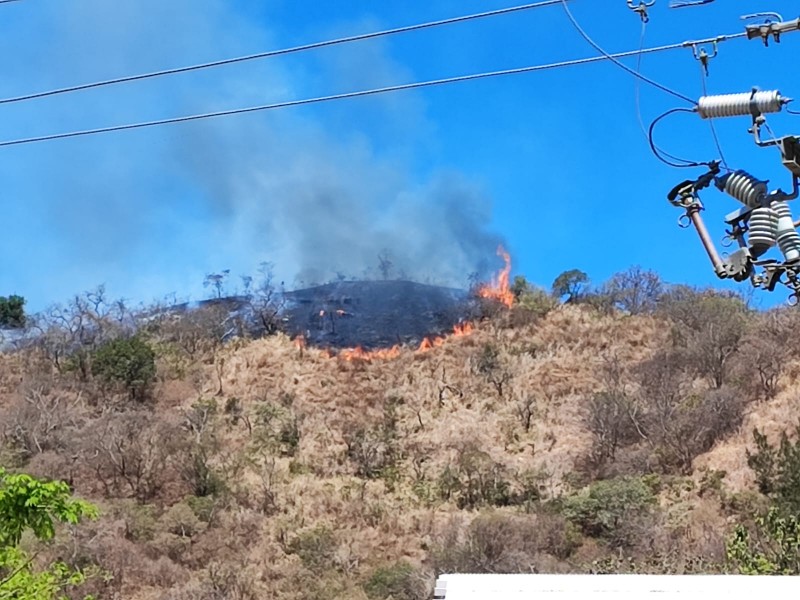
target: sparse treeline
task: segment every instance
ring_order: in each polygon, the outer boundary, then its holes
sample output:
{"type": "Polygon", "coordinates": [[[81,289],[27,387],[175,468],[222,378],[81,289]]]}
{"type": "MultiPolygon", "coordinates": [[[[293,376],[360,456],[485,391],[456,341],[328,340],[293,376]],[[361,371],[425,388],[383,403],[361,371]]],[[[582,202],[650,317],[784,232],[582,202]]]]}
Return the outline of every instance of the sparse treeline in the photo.
{"type": "MultiPolygon", "coordinates": [[[[7,472],[65,481],[71,491],[99,506],[99,520],[62,526],[51,540],[29,541],[41,567],[32,577],[61,570],[53,594],[167,598],[177,600],[354,598],[415,600],[428,597],[433,577],[440,572],[724,572],[800,574],[798,507],[800,452],[790,399],[797,370],[799,314],[789,308],[757,312],[735,294],[664,284],[655,273],[634,267],[594,289],[580,270],[564,272],[547,292],[518,277],[511,286],[517,302],[509,308],[481,299],[476,332],[422,354],[408,350],[391,362],[328,359],[277,334],[256,341],[223,301],[224,289],[209,283],[217,300],[192,308],[171,303],[133,310],[98,288],[25,320],[34,335],[19,351],[0,354],[0,464],[7,472]],[[768,431],[751,426],[750,414],[778,414],[768,431]],[[713,452],[722,448],[739,458],[714,463],[713,452]],[[736,476],[718,466],[743,464],[736,476]]],[[[263,325],[255,337],[279,332],[281,296],[266,269],[260,280],[243,281],[245,294],[263,325]]],[[[1,521],[0,544],[0,591],[24,559],[3,549],[6,521],[1,521]]],[[[0,513],[4,489],[21,481],[0,471],[0,513]]],[[[68,488],[47,488],[64,500],[68,488]]]]}

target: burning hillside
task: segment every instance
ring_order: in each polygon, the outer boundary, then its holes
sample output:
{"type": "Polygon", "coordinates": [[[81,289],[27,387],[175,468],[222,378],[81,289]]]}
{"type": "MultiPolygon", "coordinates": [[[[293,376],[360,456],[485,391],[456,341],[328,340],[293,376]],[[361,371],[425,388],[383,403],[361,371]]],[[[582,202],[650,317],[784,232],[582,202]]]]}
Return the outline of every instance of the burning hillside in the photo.
{"type": "MultiPolygon", "coordinates": [[[[349,281],[329,284],[287,293],[284,321],[288,333],[296,339],[298,344],[340,349],[339,355],[347,360],[366,359],[388,359],[398,357],[401,346],[416,347],[420,352],[442,345],[447,335],[461,336],[469,334],[474,326],[469,322],[476,312],[471,297],[467,291],[406,281],[349,281]]],[[[509,287],[511,263],[509,254],[500,246],[496,252],[503,258],[505,265],[491,283],[480,286],[476,295],[480,298],[494,300],[510,308],[515,298],[509,287]]]]}
{"type": "Polygon", "coordinates": [[[452,330],[454,326],[470,316],[470,305],[467,291],[404,281],[349,281],[328,284],[286,293],[284,321],[287,331],[292,337],[301,336],[310,345],[329,348],[346,349],[356,357],[361,352],[383,349],[389,354],[393,347],[403,345],[419,346],[427,337],[441,335],[452,330]]]}

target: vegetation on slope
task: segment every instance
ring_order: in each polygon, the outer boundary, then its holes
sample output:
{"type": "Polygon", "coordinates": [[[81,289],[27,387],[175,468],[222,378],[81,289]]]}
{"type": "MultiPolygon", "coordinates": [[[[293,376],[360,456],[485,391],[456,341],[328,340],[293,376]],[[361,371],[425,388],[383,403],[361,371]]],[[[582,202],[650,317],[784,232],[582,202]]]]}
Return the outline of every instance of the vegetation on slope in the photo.
{"type": "Polygon", "coordinates": [[[39,334],[32,346],[0,356],[0,463],[10,471],[60,480],[99,507],[100,519],[57,534],[39,556],[82,571],[93,568],[101,573],[67,595],[181,600],[275,598],[426,599],[437,572],[798,572],[796,508],[800,468],[795,429],[784,430],[797,411],[796,313],[786,310],[755,313],[737,295],[662,284],[655,274],[633,268],[596,289],[578,272],[566,273],[549,294],[518,278],[511,288],[517,300],[511,309],[486,301],[474,331],[422,352],[407,347],[394,360],[346,359],[297,345],[280,333],[259,339],[227,338],[229,315],[212,305],[183,316],[163,310],[132,313],[97,290],[30,319],[39,334]]]}

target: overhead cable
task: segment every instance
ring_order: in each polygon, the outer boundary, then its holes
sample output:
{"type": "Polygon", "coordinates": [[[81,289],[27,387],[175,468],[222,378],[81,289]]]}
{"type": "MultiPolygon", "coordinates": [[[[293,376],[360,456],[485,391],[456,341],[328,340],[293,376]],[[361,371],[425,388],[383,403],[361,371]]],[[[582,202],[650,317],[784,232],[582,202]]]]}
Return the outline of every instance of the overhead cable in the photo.
{"type": "MultiPolygon", "coordinates": [[[[247,113],[375,95],[398,91],[416,89],[474,80],[555,69],[592,63],[644,54],[658,53],[691,46],[692,44],[707,43],[713,40],[700,40],[673,44],[603,55],[539,65],[431,80],[311,98],[287,101],[257,106],[142,122],[122,125],[10,140],[0,142],[0,147],[17,145],[127,130],[247,113]]],[[[711,39],[719,42],[741,36],[720,36],[711,39]]]]}
{"type": "MultiPolygon", "coordinates": [[[[137,81],[200,70],[254,60],[291,54],[316,49],[382,37],[490,17],[542,8],[560,3],[564,0],[545,0],[538,2],[418,24],[317,42],[291,47],[193,65],[116,78],[83,84],[76,85],[1,99],[0,104],[6,104],[41,98],[129,82],[137,81]]],[[[19,0],[0,0],[2,2],[19,0]]]]}
{"type": "MultiPolygon", "coordinates": [[[[675,161],[682,161],[684,160],[667,152],[655,144],[649,135],[643,119],[641,107],[641,80],[637,77],[634,81],[634,99],[637,119],[641,130],[645,138],[650,144],[651,148],[658,159],[662,161],[662,155],[675,161]]],[[[645,37],[648,20],[642,19],[639,46],[640,50],[644,48],[645,37]]],[[[637,73],[641,73],[642,57],[642,52],[637,53],[636,70],[637,73]]]]}
{"type": "MultiPolygon", "coordinates": [[[[647,77],[616,59],[617,57],[609,54],[588,35],[575,18],[569,9],[567,4],[567,0],[560,0],[568,18],[572,24],[582,37],[598,52],[618,66],[635,77],[677,98],[694,105],[697,103],[694,100],[659,83],[647,77]]],[[[743,37],[747,34],[743,33],[738,36],[728,36],[731,37],[743,37]]]]}
{"type": "Polygon", "coordinates": [[[689,168],[711,164],[707,162],[697,162],[675,157],[671,155],[666,155],[672,158],[677,162],[672,162],[660,154],[660,150],[654,140],[654,131],[657,124],[663,119],[670,115],[677,113],[694,113],[694,110],[685,108],[675,108],[665,112],[656,118],[651,124],[649,128],[648,137],[651,149],[654,155],[662,162],[672,167],[681,168],[689,168]]]}

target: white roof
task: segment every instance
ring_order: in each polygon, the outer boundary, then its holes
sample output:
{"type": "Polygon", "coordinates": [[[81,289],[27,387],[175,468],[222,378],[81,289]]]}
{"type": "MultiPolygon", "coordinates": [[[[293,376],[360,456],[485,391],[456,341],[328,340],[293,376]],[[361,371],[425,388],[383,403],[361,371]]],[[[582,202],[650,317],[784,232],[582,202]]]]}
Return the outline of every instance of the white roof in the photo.
{"type": "Polygon", "coordinates": [[[671,598],[700,598],[710,600],[724,594],[729,594],[736,598],[773,598],[777,594],[800,598],[800,577],[792,576],[700,575],[575,575],[521,574],[498,575],[474,574],[444,574],[437,579],[434,598],[448,600],[488,600],[494,598],[498,600],[530,598],[553,595],[561,599],[580,598],[595,594],[602,598],[631,599],[653,594],[660,600],[671,598]]]}

